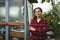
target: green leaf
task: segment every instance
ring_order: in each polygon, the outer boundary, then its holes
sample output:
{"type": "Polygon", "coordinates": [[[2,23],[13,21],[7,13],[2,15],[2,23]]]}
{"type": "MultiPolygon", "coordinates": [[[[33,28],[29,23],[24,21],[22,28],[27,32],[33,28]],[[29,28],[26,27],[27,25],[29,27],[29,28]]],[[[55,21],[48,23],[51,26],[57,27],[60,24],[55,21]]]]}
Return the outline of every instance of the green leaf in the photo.
{"type": "Polygon", "coordinates": [[[47,16],[47,14],[45,12],[42,16],[42,18],[46,18],[47,16]]]}
{"type": "Polygon", "coordinates": [[[47,2],[50,2],[50,0],[47,0],[47,2]]]}
{"type": "Polygon", "coordinates": [[[44,1],[46,0],[42,0],[42,3],[46,2],[44,1]]]}

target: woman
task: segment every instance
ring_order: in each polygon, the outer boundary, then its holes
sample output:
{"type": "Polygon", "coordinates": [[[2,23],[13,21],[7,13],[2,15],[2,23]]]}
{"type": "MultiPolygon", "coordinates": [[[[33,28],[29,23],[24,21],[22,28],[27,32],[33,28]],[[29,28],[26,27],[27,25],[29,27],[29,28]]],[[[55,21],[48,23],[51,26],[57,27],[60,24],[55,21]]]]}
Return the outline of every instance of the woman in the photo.
{"type": "Polygon", "coordinates": [[[46,36],[45,34],[47,31],[48,30],[47,21],[42,18],[42,9],[39,7],[38,7],[33,10],[35,11],[33,11],[35,16],[34,17],[31,21],[29,29],[29,31],[31,35],[30,36],[30,40],[45,40],[46,36]]]}

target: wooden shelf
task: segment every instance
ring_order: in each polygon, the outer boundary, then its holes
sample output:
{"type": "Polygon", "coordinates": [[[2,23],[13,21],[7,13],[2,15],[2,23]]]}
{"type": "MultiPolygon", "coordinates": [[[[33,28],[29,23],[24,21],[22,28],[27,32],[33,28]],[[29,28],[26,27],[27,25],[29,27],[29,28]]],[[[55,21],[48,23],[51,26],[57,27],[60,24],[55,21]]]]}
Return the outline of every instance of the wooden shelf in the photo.
{"type": "Polygon", "coordinates": [[[14,26],[20,26],[24,23],[18,22],[7,22],[7,25],[14,26]]]}
{"type": "MultiPolygon", "coordinates": [[[[20,26],[24,24],[21,22],[0,22],[0,25],[4,25],[13,26],[20,26]]],[[[10,31],[10,37],[15,37],[24,38],[24,32],[20,32],[10,31]]]]}
{"type": "Polygon", "coordinates": [[[0,22],[0,25],[5,25],[16,26],[20,26],[24,24],[21,22],[0,22]]]}
{"type": "Polygon", "coordinates": [[[10,31],[10,37],[13,37],[24,38],[24,32],[18,32],[10,31]]]}
{"type": "Polygon", "coordinates": [[[0,22],[0,25],[6,25],[6,22],[0,22]]]}

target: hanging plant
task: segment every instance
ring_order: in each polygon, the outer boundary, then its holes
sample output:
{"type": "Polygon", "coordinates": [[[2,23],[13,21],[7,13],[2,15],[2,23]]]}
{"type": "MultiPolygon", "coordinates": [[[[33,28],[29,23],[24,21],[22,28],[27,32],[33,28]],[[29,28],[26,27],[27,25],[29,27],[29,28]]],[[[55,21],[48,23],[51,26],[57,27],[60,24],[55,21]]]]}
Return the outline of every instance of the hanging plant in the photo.
{"type": "Polygon", "coordinates": [[[46,2],[44,1],[46,0],[42,0],[42,3],[46,2]]]}
{"type": "Polygon", "coordinates": [[[47,2],[50,2],[50,0],[47,0],[47,2]]]}

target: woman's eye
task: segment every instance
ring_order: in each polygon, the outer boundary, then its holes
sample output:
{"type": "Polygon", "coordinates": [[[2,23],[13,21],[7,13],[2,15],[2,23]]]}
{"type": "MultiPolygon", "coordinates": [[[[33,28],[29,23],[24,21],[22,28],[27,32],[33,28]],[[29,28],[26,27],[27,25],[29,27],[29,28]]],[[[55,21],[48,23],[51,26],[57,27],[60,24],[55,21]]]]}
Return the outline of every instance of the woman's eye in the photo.
{"type": "Polygon", "coordinates": [[[39,11],[35,11],[35,13],[37,12],[41,12],[39,11]]]}

